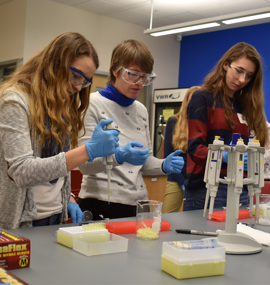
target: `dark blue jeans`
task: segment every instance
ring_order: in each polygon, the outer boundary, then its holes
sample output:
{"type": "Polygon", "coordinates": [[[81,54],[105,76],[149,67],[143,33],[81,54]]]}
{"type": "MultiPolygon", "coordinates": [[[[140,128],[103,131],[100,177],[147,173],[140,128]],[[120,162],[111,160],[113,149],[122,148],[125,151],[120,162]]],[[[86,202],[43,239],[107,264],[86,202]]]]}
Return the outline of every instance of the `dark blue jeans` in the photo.
{"type": "Polygon", "coordinates": [[[60,222],[61,214],[55,214],[51,216],[43,219],[32,221],[32,226],[35,227],[49,225],[55,225],[60,224],[60,222]]]}
{"type": "MultiPolygon", "coordinates": [[[[185,198],[183,202],[183,211],[188,211],[193,210],[204,209],[204,206],[206,194],[206,188],[201,188],[203,189],[197,189],[192,191],[187,189],[185,190],[184,197],[185,198]]],[[[217,208],[226,207],[227,197],[227,185],[225,184],[220,184],[218,189],[217,194],[215,199],[214,208],[217,208]]],[[[243,206],[248,204],[249,197],[248,199],[248,193],[245,186],[243,190],[243,192],[240,196],[240,204],[241,202],[243,206]]],[[[210,201],[210,197],[209,199],[208,206],[207,208],[209,208],[210,201]]]]}

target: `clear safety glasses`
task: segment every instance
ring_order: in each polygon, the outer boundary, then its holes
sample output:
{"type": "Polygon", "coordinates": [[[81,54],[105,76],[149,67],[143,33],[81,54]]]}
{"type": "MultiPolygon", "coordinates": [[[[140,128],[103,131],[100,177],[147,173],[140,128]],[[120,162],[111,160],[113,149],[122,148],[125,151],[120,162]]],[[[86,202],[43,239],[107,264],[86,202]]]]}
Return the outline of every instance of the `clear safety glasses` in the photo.
{"type": "Polygon", "coordinates": [[[253,78],[254,74],[255,73],[248,73],[244,70],[240,68],[234,66],[228,63],[228,65],[232,70],[233,76],[236,78],[240,79],[244,77],[246,78],[244,79],[251,80],[253,78]]]}
{"type": "Polygon", "coordinates": [[[70,83],[75,86],[80,85],[82,85],[82,88],[85,88],[92,84],[92,80],[87,77],[81,72],[74,67],[72,66],[70,66],[71,72],[71,81],[70,83]]]}
{"type": "Polygon", "coordinates": [[[138,84],[141,79],[144,86],[150,85],[155,79],[157,74],[153,73],[149,74],[145,73],[143,73],[127,69],[123,67],[122,68],[122,77],[124,81],[130,84],[138,84]]]}

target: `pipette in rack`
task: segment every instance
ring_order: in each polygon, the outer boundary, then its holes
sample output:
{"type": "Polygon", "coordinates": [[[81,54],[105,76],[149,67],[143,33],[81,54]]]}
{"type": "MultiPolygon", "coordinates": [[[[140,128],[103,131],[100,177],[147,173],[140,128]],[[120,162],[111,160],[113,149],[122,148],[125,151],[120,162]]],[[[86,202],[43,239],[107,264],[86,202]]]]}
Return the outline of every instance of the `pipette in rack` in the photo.
{"type": "MultiPolygon", "coordinates": [[[[242,191],[244,185],[247,185],[250,199],[251,206],[253,206],[253,196],[256,195],[256,212],[259,213],[259,195],[264,184],[263,173],[264,175],[264,157],[265,147],[260,147],[260,143],[252,137],[249,138],[249,142],[247,146],[244,143],[239,134],[233,134],[232,139],[232,143],[228,146],[223,144],[215,138],[214,142],[208,146],[208,154],[204,179],[207,188],[205,208],[204,209],[204,216],[206,211],[209,198],[211,198],[209,210],[209,219],[211,219],[216,192],[220,183],[227,184],[227,195],[226,218],[225,231],[220,231],[216,242],[226,248],[226,253],[235,254],[247,254],[259,252],[262,250],[262,246],[256,241],[248,236],[237,232],[237,221],[239,217],[239,202],[242,191]],[[220,177],[220,168],[222,160],[222,151],[228,152],[227,171],[227,175],[223,178],[220,177]],[[247,168],[248,177],[244,174],[245,152],[248,155],[247,168]]],[[[257,215],[257,224],[259,215],[257,215]]]]}
{"type": "MultiPolygon", "coordinates": [[[[264,158],[265,148],[261,147],[260,148],[260,144],[258,140],[250,139],[247,149],[252,148],[256,150],[255,152],[251,152],[249,155],[251,161],[248,161],[250,165],[248,165],[248,170],[252,171],[251,173],[254,177],[254,182],[252,186],[248,188],[250,200],[250,213],[252,217],[253,205],[253,199],[254,193],[256,196],[256,211],[259,212],[259,194],[261,193],[261,189],[264,185],[264,158]]],[[[257,222],[259,222],[259,215],[257,215],[257,222]]]]}
{"type": "Polygon", "coordinates": [[[209,199],[210,196],[210,199],[209,214],[210,220],[213,211],[214,203],[217,191],[218,191],[219,179],[221,169],[222,157],[223,152],[221,148],[224,144],[224,143],[223,139],[218,136],[216,136],[214,141],[213,144],[209,145],[208,147],[209,151],[208,152],[206,169],[204,178],[204,182],[206,182],[206,184],[207,190],[203,216],[205,216],[209,199]]]}
{"type": "MultiPolygon", "coordinates": [[[[246,147],[243,141],[243,139],[238,139],[238,140],[235,146],[235,171],[234,188],[235,196],[237,201],[240,201],[240,196],[242,192],[243,184],[244,164],[244,157],[246,149],[246,147]]],[[[236,203],[236,217],[234,218],[238,219],[239,217],[239,203],[236,203]]]]}

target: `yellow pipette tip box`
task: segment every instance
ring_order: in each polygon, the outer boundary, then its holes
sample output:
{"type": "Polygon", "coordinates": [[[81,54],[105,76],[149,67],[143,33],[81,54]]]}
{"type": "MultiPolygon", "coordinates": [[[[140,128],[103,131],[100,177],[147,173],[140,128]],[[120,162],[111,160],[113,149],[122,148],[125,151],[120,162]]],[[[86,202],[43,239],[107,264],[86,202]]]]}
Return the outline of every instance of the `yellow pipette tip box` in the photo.
{"type": "Polygon", "coordinates": [[[165,272],[169,274],[178,279],[185,279],[220,275],[224,275],[225,265],[225,248],[217,244],[214,239],[210,240],[204,240],[163,242],[162,250],[161,263],[161,269],[165,272]]]}
{"type": "Polygon", "coordinates": [[[70,248],[73,248],[73,238],[77,236],[79,236],[90,235],[93,240],[107,241],[108,239],[108,234],[109,234],[107,229],[100,229],[100,228],[93,230],[85,231],[83,230],[83,226],[76,226],[72,227],[67,227],[59,228],[57,232],[57,242],[66,246],[70,248]]]}
{"type": "Polygon", "coordinates": [[[57,232],[57,242],[87,256],[106,254],[112,253],[125,252],[128,250],[128,239],[111,233],[106,229],[104,229],[104,225],[96,222],[88,225],[68,227],[59,228],[57,232]]]}

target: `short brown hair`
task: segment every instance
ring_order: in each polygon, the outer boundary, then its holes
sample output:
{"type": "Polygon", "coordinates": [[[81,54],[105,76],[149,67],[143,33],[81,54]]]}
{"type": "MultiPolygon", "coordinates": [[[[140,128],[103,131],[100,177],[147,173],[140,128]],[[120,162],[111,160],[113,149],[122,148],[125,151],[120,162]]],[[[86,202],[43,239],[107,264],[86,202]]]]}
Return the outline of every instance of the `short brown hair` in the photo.
{"type": "Polygon", "coordinates": [[[116,79],[113,73],[113,71],[118,74],[122,67],[125,67],[131,64],[134,64],[140,67],[144,72],[148,73],[152,73],[153,68],[154,60],[147,46],[143,43],[133,39],[129,39],[131,40],[126,40],[118,44],[114,49],[112,53],[111,62],[107,84],[114,84],[116,79]]]}

